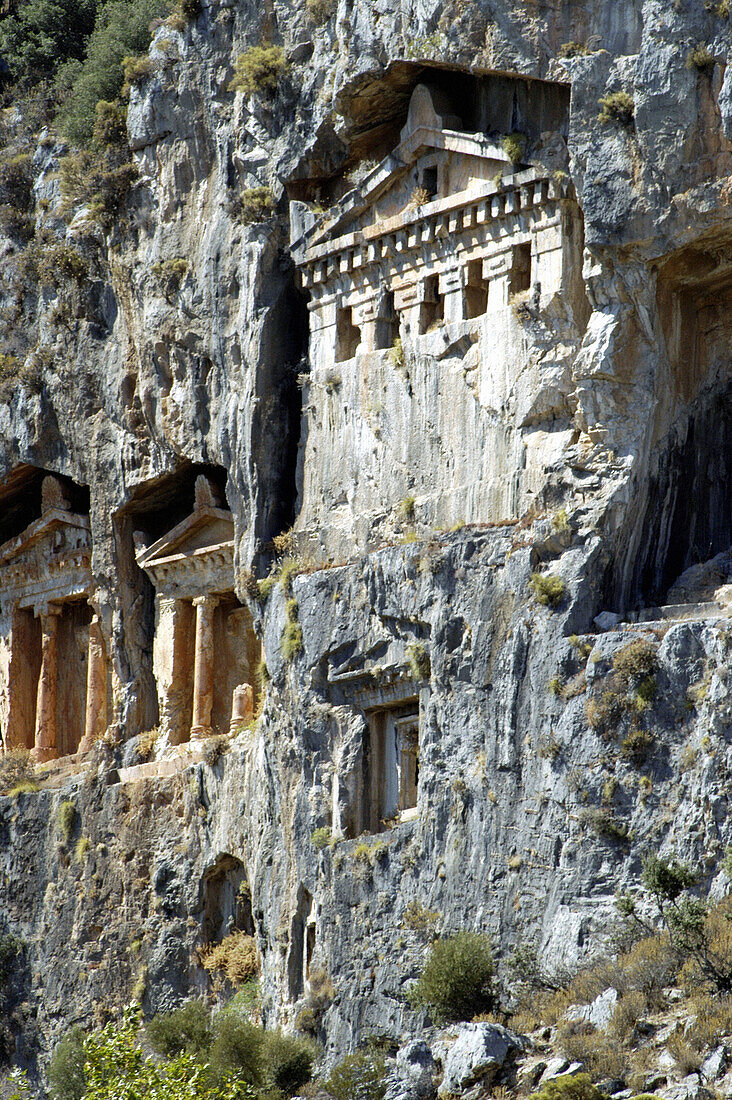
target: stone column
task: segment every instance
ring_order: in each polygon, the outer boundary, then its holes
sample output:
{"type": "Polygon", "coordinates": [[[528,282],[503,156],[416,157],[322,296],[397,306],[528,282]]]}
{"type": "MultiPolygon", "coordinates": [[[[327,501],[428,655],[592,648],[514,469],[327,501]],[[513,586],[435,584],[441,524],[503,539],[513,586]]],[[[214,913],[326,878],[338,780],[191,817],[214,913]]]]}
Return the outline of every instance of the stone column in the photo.
{"type": "Polygon", "coordinates": [[[86,710],[84,735],[78,747],[78,752],[88,752],[103,733],[107,723],[107,672],[105,648],[99,618],[95,613],[90,623],[88,649],[86,710]]]}
{"type": "Polygon", "coordinates": [[[253,687],[249,684],[241,684],[234,688],[232,700],[232,711],[230,725],[230,732],[234,733],[242,723],[248,722],[252,719],[254,711],[254,696],[253,687]]]}
{"type": "Polygon", "coordinates": [[[57,636],[58,618],[62,608],[50,605],[38,612],[41,621],[42,641],[42,652],[41,667],[37,691],[35,734],[35,744],[31,754],[34,760],[41,762],[57,758],[56,737],[56,718],[58,671],[57,636]]]}
{"type": "Polygon", "coordinates": [[[219,600],[214,596],[203,596],[193,599],[196,615],[194,668],[193,707],[190,737],[192,741],[204,738],[212,733],[211,724],[214,684],[213,680],[214,656],[214,613],[219,600]]]}

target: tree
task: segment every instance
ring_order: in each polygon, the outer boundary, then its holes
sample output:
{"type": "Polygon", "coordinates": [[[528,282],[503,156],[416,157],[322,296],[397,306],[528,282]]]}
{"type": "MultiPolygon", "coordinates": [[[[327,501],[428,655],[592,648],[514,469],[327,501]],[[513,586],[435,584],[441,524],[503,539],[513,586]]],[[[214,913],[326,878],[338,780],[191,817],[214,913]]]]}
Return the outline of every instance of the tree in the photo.
{"type": "Polygon", "coordinates": [[[462,931],[449,938],[436,942],[417,982],[410,991],[410,999],[414,1007],[426,1007],[436,1022],[466,1020],[475,1015],[492,1010],[496,999],[495,971],[490,938],[482,934],[462,931]]]}
{"type": "Polygon", "coordinates": [[[182,1053],[166,1062],[155,1063],[144,1054],[137,1042],[141,1015],[136,1007],[128,1007],[120,1024],[110,1023],[99,1031],[91,1033],[84,1041],[86,1091],[83,1100],[165,1100],[255,1100],[255,1090],[234,1073],[214,1079],[207,1064],[188,1053],[182,1053]]]}
{"type": "Polygon", "coordinates": [[[0,55],[7,64],[14,78],[33,83],[54,75],[60,64],[72,58],[82,59],[87,40],[93,29],[97,10],[97,0],[26,0],[19,4],[15,12],[0,20],[0,55]]]}
{"type": "Polygon", "coordinates": [[[59,86],[68,88],[67,97],[59,116],[63,132],[70,141],[83,145],[91,140],[97,118],[96,106],[99,101],[114,102],[121,92],[124,78],[122,64],[126,57],[146,52],[151,38],[149,27],[152,19],[166,15],[170,7],[166,0],[108,0],[100,10],[87,46],[86,56],[81,65],[72,61],[58,72],[59,86]]]}
{"type": "MultiPolygon", "coordinates": [[[[708,902],[688,892],[698,881],[699,875],[687,866],[674,860],[667,861],[655,856],[648,856],[643,865],[642,881],[645,888],[655,901],[659,915],[669,935],[670,942],[683,961],[691,964],[701,978],[711,983],[718,992],[732,993],[732,915],[728,901],[711,909],[708,902]]],[[[618,900],[619,911],[646,934],[653,931],[652,927],[638,915],[634,900],[626,895],[618,900]]]]}

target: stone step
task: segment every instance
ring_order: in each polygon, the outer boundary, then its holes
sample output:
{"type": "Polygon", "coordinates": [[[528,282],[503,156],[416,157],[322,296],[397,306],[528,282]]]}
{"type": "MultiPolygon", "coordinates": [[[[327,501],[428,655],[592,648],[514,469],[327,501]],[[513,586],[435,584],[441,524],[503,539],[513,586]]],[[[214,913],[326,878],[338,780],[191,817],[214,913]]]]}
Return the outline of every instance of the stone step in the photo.
{"type": "Polygon", "coordinates": [[[681,604],[645,608],[638,612],[628,616],[627,622],[688,621],[729,617],[732,609],[716,601],[712,602],[681,604]]]}
{"type": "Polygon", "coordinates": [[[188,768],[202,759],[203,751],[203,744],[187,744],[179,747],[175,755],[162,759],[128,767],[118,768],[119,782],[123,784],[153,778],[164,778],[175,774],[188,768]]]}

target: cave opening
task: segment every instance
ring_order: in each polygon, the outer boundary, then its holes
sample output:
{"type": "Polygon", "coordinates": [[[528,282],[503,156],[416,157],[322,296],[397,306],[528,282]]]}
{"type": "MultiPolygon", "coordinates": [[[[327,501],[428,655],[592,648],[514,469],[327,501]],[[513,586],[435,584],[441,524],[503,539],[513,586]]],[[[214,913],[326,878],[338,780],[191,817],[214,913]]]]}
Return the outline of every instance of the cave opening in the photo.
{"type": "MultiPolygon", "coordinates": [[[[659,416],[679,411],[667,427],[656,429],[661,440],[653,451],[645,491],[637,495],[643,513],[630,511],[613,572],[611,606],[620,611],[678,603],[676,592],[669,593],[684,572],[732,549],[732,376],[729,359],[732,307],[732,245],[711,239],[677,251],[659,269],[656,286],[657,309],[668,359],[659,416]]],[[[705,602],[689,588],[689,598],[680,602],[705,602]]]]}
{"type": "Polygon", "coordinates": [[[202,942],[209,944],[217,944],[233,933],[240,932],[253,936],[255,932],[249,884],[244,863],[228,853],[219,856],[213,865],[205,874],[203,880],[203,907],[201,918],[202,942]]]}
{"type": "Polygon", "coordinates": [[[714,387],[699,400],[694,411],[669,445],[658,457],[650,481],[646,511],[637,542],[637,555],[630,579],[624,582],[630,594],[629,606],[664,606],[670,589],[688,567],[705,562],[732,547],[732,383],[727,382],[714,387]]]}
{"type": "Polygon", "coordinates": [[[133,527],[144,535],[148,543],[153,542],[180,523],[193,511],[196,479],[201,475],[205,475],[217,493],[222,507],[228,507],[226,500],[226,470],[219,466],[184,461],[173,471],[136,488],[128,501],[117,513],[117,518],[129,517],[134,520],[133,527]]]}
{"type": "Polygon", "coordinates": [[[303,408],[303,396],[300,376],[308,371],[308,356],[310,329],[308,303],[311,295],[305,290],[299,289],[294,265],[289,257],[287,278],[277,300],[268,312],[262,337],[263,357],[267,371],[259,385],[266,387],[255,410],[252,431],[252,444],[260,474],[260,484],[264,490],[258,520],[261,539],[265,542],[294,524],[298,498],[298,458],[303,408]]]}
{"type": "MultiPolygon", "coordinates": [[[[308,150],[287,182],[288,198],[305,202],[334,203],[353,186],[352,173],[360,164],[380,161],[396,147],[406,120],[412,93],[418,84],[428,84],[434,96],[441,102],[455,129],[489,135],[499,141],[503,135],[519,132],[525,135],[529,146],[546,132],[566,138],[568,131],[570,88],[565,84],[527,77],[521,74],[472,69],[440,62],[399,60],[376,72],[363,72],[338,93],[338,109],[344,120],[344,126],[337,136],[332,129],[324,129],[319,138],[308,150]]],[[[436,189],[436,179],[429,177],[421,182],[431,196],[436,189]]]]}

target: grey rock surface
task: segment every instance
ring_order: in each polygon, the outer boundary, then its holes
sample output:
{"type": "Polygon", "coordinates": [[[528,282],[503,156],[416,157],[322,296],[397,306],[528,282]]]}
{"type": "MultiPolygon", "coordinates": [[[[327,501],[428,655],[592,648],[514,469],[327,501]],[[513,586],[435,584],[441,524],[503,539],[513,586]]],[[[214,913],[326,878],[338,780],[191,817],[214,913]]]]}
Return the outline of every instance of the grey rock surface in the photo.
{"type": "Polygon", "coordinates": [[[443,1067],[443,1077],[438,1090],[439,1096],[448,1096],[462,1091],[479,1082],[489,1084],[511,1053],[516,1053],[525,1049],[528,1041],[498,1024],[474,1023],[459,1025],[456,1036],[442,1057],[443,1067]]]}
{"type": "MultiPolygon", "coordinates": [[[[0,473],[26,463],[67,475],[90,489],[94,582],[114,672],[113,737],[95,750],[89,771],[36,794],[0,798],[1,925],[26,943],[12,989],[26,1021],[15,1029],[19,1064],[42,1065],[69,1024],[95,1025],[121,1009],[142,976],[147,1013],[211,989],[198,960],[222,867],[232,858],[247,876],[262,967],[263,1019],[291,1030],[307,1001],[302,962],[304,921],[315,916],[314,965],[326,971],[335,991],[316,1023],[328,1064],[370,1038],[407,1043],[425,1024],[406,996],[429,950],[430,935],[407,919],[410,903],[434,915],[439,934],[470,928],[491,933],[498,952],[533,941],[548,972],[562,974],[603,953],[618,891],[637,892],[642,855],[654,851],[699,865],[713,897],[729,889],[719,865],[732,838],[728,798],[732,771],[729,622],[725,617],[632,624],[627,613],[662,604],[677,579],[727,549],[730,506],[729,277],[732,267],[730,22],[702,3],[625,0],[563,4],[339,1],[332,19],[312,27],[301,4],[278,0],[267,8],[272,31],[291,59],[290,77],[274,102],[227,91],[235,57],[263,33],[264,5],[207,2],[195,23],[152,44],[157,73],[131,93],[127,129],[139,175],[122,217],[105,229],[82,208],[60,217],[59,142],[34,139],[36,228],[76,247],[90,268],[87,286],[40,287],[5,232],[0,239],[1,350],[28,366],[0,402],[0,473]],[[118,769],[133,750],[119,744],[155,726],[159,715],[151,668],[152,597],[134,563],[128,507],[145,488],[195,462],[222,468],[235,521],[237,593],[246,602],[248,571],[267,572],[270,538],[298,518],[298,461],[314,410],[306,393],[307,309],[289,258],[286,190],[322,177],[342,192],[340,175],[378,151],[359,144],[370,111],[384,126],[404,110],[413,84],[446,65],[571,85],[567,137],[537,139],[529,159],[566,173],[583,210],[584,267],[575,273],[589,310],[581,326],[556,302],[545,315],[513,317],[511,340],[533,340],[542,352],[490,420],[521,421],[521,444],[506,457],[489,455],[501,493],[525,462],[525,447],[563,441],[536,481],[531,512],[448,531],[441,520],[371,542],[365,516],[326,569],[308,561],[289,594],[276,587],[265,608],[252,604],[271,677],[260,720],[216,764],[197,763],[174,777],[121,784],[118,769]],[[365,716],[349,680],[403,667],[416,640],[429,651],[431,671],[419,688],[422,727],[417,815],[374,838],[346,834],[363,780],[365,716]],[[637,721],[650,738],[645,760],[623,745],[636,723],[628,702],[612,731],[600,729],[596,705],[615,690],[614,657],[640,637],[656,651],[655,694],[637,721]],[[279,216],[245,226],[238,214],[243,189],[271,186],[279,216]],[[79,861],[54,824],[61,800],[73,799],[89,854],[79,861]],[[634,100],[634,124],[600,123],[598,99],[624,89],[634,100]],[[304,651],[289,663],[280,651],[288,597],[297,599],[304,651]],[[560,576],[566,593],[555,611],[537,602],[529,578],[541,569],[560,576]],[[686,66],[689,43],[705,41],[716,61],[707,76],[686,66]],[[166,287],[155,266],[179,257],[189,264],[177,290],[166,287]],[[335,843],[318,851],[310,837],[329,828],[335,843]],[[559,58],[570,36],[590,52],[559,58]]],[[[403,392],[402,424],[421,416],[425,441],[389,423],[391,453],[398,457],[408,440],[426,483],[439,479],[450,490],[452,459],[435,427],[473,367],[454,353],[448,363],[420,360],[421,394],[403,392]]],[[[484,1031],[467,1029],[454,1080],[492,1068],[484,1031]]],[[[668,1100],[705,1095],[699,1080],[674,1086],[668,1100]]],[[[390,491],[402,471],[396,460],[383,476],[390,491]]],[[[398,1077],[420,1093],[406,1065],[398,1077]]]]}

